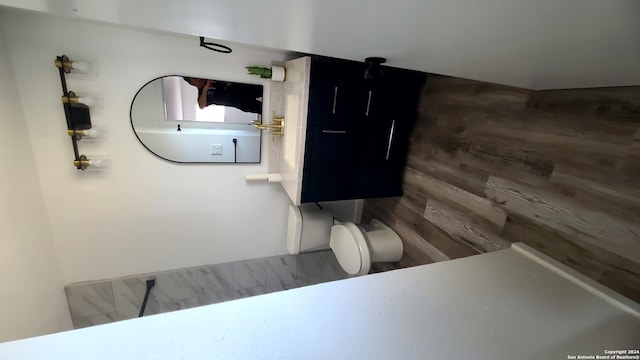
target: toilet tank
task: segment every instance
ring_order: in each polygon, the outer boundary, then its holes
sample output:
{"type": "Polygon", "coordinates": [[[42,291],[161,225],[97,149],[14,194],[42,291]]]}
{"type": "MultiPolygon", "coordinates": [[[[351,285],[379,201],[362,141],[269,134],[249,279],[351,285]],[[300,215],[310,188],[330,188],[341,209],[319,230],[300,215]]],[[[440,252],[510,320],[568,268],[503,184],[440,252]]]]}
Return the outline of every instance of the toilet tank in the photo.
{"type": "Polygon", "coordinates": [[[288,226],[287,235],[287,249],[290,255],[295,255],[299,253],[329,249],[330,231],[333,224],[333,216],[329,211],[320,209],[316,204],[303,204],[298,207],[293,205],[289,206],[288,226]]]}

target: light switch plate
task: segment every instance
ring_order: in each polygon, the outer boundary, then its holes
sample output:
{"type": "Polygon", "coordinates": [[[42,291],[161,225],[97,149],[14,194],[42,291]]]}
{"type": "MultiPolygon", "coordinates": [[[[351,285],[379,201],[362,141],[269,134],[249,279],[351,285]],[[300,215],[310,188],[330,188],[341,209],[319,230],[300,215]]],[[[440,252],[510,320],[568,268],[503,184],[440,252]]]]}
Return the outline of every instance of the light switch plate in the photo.
{"type": "Polygon", "coordinates": [[[211,147],[211,155],[222,155],[222,145],[220,144],[212,144],[211,147]]]}

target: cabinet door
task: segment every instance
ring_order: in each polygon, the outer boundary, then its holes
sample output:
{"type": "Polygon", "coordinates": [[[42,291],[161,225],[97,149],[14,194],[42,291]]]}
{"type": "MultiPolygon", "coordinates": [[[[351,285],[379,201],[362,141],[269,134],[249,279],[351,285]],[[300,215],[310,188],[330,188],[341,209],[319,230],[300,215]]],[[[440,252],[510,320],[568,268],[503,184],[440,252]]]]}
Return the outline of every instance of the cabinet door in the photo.
{"type": "Polygon", "coordinates": [[[353,130],[345,128],[334,128],[323,126],[315,126],[311,132],[306,149],[302,193],[302,202],[326,201],[348,199],[355,198],[359,177],[356,175],[362,172],[362,162],[354,145],[353,138],[353,130]]]}
{"type": "Polygon", "coordinates": [[[368,150],[363,160],[364,166],[363,173],[359,187],[362,198],[398,196],[402,195],[402,174],[405,161],[408,136],[405,136],[406,132],[406,120],[400,117],[378,118],[376,124],[368,130],[368,150]]]}
{"type": "Polygon", "coordinates": [[[394,108],[385,106],[384,95],[379,89],[377,92],[372,92],[374,96],[379,95],[382,99],[370,105],[368,114],[365,118],[367,122],[362,132],[366,138],[366,144],[367,150],[363,157],[364,171],[360,185],[362,196],[366,198],[375,197],[398,196],[402,194],[401,185],[402,164],[401,157],[405,155],[399,149],[406,139],[399,134],[405,125],[404,119],[397,113],[393,113],[394,108]]]}
{"type": "Polygon", "coordinates": [[[378,81],[366,84],[367,100],[366,110],[362,122],[368,141],[367,145],[368,150],[364,158],[365,166],[364,172],[360,186],[362,190],[362,197],[377,197],[398,196],[402,194],[402,176],[408,150],[410,136],[416,118],[419,94],[426,78],[415,73],[391,68],[385,68],[383,78],[378,81]]]}

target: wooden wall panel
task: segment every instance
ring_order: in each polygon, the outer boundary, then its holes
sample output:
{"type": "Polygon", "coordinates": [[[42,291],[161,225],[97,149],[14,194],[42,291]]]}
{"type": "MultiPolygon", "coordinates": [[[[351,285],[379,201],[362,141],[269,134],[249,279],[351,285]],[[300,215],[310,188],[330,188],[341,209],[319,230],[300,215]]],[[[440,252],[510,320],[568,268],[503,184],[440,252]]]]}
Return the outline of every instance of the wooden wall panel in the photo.
{"type": "Polygon", "coordinates": [[[625,222],[601,212],[583,208],[556,195],[548,193],[504,179],[491,177],[488,182],[486,192],[488,197],[499,203],[508,211],[526,218],[530,218],[572,238],[597,246],[601,246],[623,257],[633,260],[640,260],[640,224],[625,222]]]}
{"type": "Polygon", "coordinates": [[[435,261],[442,261],[451,259],[447,255],[434,246],[428,241],[421,237],[405,224],[401,222],[396,222],[395,230],[404,241],[404,245],[410,249],[415,249],[411,252],[419,253],[420,254],[419,258],[423,258],[435,261]]]}
{"type": "Polygon", "coordinates": [[[483,221],[479,219],[481,216],[475,216],[458,211],[437,200],[429,199],[426,205],[423,217],[454,238],[466,243],[471,247],[481,252],[486,252],[509,248],[509,243],[505,241],[483,221]]]}
{"type": "Polygon", "coordinates": [[[632,299],[640,302],[640,87],[635,87],[534,91],[441,76],[432,76],[424,90],[419,107],[419,117],[411,141],[404,181],[404,194],[401,198],[365,200],[364,220],[376,217],[396,229],[405,243],[405,257],[399,265],[408,266],[456,258],[504,248],[512,242],[522,241],[632,299]]]}
{"type": "Polygon", "coordinates": [[[424,196],[442,201],[451,203],[477,214],[494,225],[498,229],[502,229],[507,216],[505,211],[490,200],[476,195],[425,174],[416,171],[408,167],[405,172],[404,179],[406,185],[415,187],[424,196]]]}

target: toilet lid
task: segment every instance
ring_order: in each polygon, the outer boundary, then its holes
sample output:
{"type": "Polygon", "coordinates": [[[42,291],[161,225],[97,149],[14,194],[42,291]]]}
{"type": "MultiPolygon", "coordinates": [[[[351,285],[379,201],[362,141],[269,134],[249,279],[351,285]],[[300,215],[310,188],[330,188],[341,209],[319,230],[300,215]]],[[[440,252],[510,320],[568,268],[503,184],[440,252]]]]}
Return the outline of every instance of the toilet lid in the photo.
{"type": "Polygon", "coordinates": [[[352,275],[359,275],[368,273],[370,266],[370,256],[368,247],[365,239],[360,229],[355,224],[345,223],[345,224],[333,226],[331,230],[330,246],[343,270],[352,275]]]}

